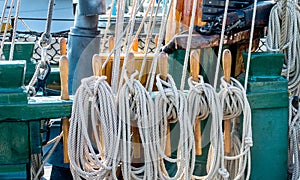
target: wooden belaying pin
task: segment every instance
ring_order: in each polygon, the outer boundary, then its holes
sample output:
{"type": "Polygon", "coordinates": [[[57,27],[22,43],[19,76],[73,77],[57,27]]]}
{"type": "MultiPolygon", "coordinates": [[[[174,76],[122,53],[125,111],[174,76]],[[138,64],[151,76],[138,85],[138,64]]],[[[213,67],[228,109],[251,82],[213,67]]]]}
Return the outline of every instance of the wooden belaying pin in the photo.
{"type": "MultiPolygon", "coordinates": [[[[139,131],[139,127],[138,129],[137,123],[135,123],[131,125],[132,136],[133,146],[133,158],[135,161],[140,161],[141,156],[142,158],[141,147],[141,141],[139,131]]],[[[126,72],[128,77],[129,77],[134,73],[136,69],[135,64],[135,58],[134,53],[130,52],[128,55],[128,57],[126,67],[126,72]]],[[[138,162],[134,162],[136,163],[138,162]]]]}
{"type": "Polygon", "coordinates": [[[102,62],[101,58],[99,54],[95,54],[92,59],[92,67],[94,76],[102,76],[102,62]]]}
{"type": "Polygon", "coordinates": [[[112,36],[110,36],[108,40],[108,47],[110,53],[113,49],[114,47],[114,37],[112,36]]]}
{"type": "Polygon", "coordinates": [[[66,56],[67,55],[66,40],[65,38],[61,38],[60,41],[60,55],[62,56],[66,56]]]}
{"type": "MultiPolygon", "coordinates": [[[[68,64],[68,60],[66,56],[66,41],[63,37],[60,42],[60,50],[62,55],[59,61],[60,76],[61,84],[61,100],[69,100],[68,85],[68,75],[69,69],[68,64]]],[[[64,159],[64,163],[68,163],[70,162],[68,154],[68,140],[69,128],[70,124],[69,122],[69,118],[66,117],[61,119],[62,123],[63,137],[63,147],[64,159]]]]}
{"type": "MultiPolygon", "coordinates": [[[[227,83],[230,83],[231,67],[232,62],[232,58],[230,50],[227,49],[223,51],[223,64],[224,78],[227,83]]],[[[224,151],[227,155],[228,154],[231,152],[231,120],[229,119],[224,119],[224,151]]]]}
{"type": "MultiPolygon", "coordinates": [[[[199,81],[200,65],[200,55],[198,52],[198,50],[192,50],[190,54],[190,68],[191,74],[193,81],[197,82],[199,81]]],[[[195,141],[196,151],[196,155],[202,155],[202,144],[201,127],[201,120],[198,118],[196,118],[195,122],[194,131],[195,141]]]]}
{"type": "MultiPolygon", "coordinates": [[[[94,56],[92,58],[92,67],[94,76],[102,76],[102,62],[101,58],[99,54],[94,54],[94,56]]],[[[104,149],[105,150],[103,137],[101,124],[97,124],[97,126],[99,133],[99,138],[101,146],[101,149],[104,153],[104,149]]],[[[102,155],[101,157],[103,157],[102,155]]]]}
{"type": "Polygon", "coordinates": [[[137,53],[138,51],[138,47],[139,49],[138,44],[139,46],[138,38],[134,38],[133,41],[132,47],[132,51],[137,53]]]}
{"type": "MultiPolygon", "coordinates": [[[[161,52],[159,56],[158,65],[160,76],[160,78],[164,80],[165,81],[167,81],[168,77],[168,55],[166,53],[162,52],[161,52]]],[[[171,145],[171,133],[169,120],[168,119],[167,128],[166,144],[165,147],[165,154],[169,157],[171,157],[172,152],[171,145]]]]}

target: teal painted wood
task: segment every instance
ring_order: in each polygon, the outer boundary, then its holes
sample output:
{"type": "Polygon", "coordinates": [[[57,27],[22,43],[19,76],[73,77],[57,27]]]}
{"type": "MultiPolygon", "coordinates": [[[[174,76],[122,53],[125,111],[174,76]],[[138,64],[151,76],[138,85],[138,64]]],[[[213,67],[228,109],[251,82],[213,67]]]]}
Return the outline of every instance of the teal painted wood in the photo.
{"type": "Polygon", "coordinates": [[[287,179],[288,171],[287,163],[288,153],[288,101],[289,103],[287,81],[280,76],[280,73],[283,61],[283,55],[270,53],[256,53],[251,56],[251,64],[250,69],[251,75],[249,79],[249,86],[247,95],[250,105],[252,113],[253,146],[251,150],[251,180],[275,180],[273,179],[283,180],[287,179]]]}
{"type": "Polygon", "coordinates": [[[28,168],[26,164],[18,164],[14,165],[0,165],[0,179],[3,180],[13,180],[11,179],[18,180],[24,180],[29,179],[29,175],[26,172],[29,167],[28,168]]]}

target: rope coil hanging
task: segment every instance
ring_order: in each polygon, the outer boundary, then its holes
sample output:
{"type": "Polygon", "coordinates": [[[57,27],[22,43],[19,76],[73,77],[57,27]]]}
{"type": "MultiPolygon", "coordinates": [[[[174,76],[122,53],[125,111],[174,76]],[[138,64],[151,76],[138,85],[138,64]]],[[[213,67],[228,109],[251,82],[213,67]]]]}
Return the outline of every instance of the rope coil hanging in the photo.
{"type": "MultiPolygon", "coordinates": [[[[230,79],[231,83],[227,83],[223,76],[221,79],[220,91],[218,94],[221,104],[222,109],[223,107],[223,119],[234,119],[239,118],[243,113],[243,118],[242,122],[243,122],[241,141],[239,148],[235,148],[231,151],[230,156],[224,156],[225,162],[225,167],[229,167],[231,179],[239,179],[245,176],[245,170],[247,167],[247,175],[246,179],[249,179],[251,172],[251,154],[250,149],[253,145],[252,138],[251,113],[250,105],[249,105],[244,88],[243,87],[240,82],[233,78],[230,79]],[[236,159],[238,162],[238,167],[232,168],[236,159]],[[237,173],[233,173],[234,170],[237,173]]],[[[233,130],[231,139],[239,141],[240,137],[234,136],[237,134],[234,130],[237,128],[232,128],[233,130]]],[[[233,142],[232,147],[237,143],[233,142]]]]}
{"type": "Polygon", "coordinates": [[[155,99],[156,124],[158,125],[156,132],[160,139],[160,143],[157,143],[157,149],[160,162],[159,169],[160,178],[168,180],[183,179],[187,180],[191,179],[194,168],[195,158],[195,148],[193,130],[189,117],[187,110],[187,101],[185,96],[183,92],[177,90],[175,83],[173,79],[169,74],[167,77],[167,81],[162,80],[159,74],[156,77],[156,84],[159,91],[155,99]],[[180,127],[180,136],[178,144],[177,157],[176,159],[168,157],[164,152],[166,141],[168,119],[174,119],[173,123],[177,122],[180,127]],[[177,171],[174,177],[169,176],[165,166],[164,161],[167,161],[173,163],[177,163],[177,171]]]}
{"type": "Polygon", "coordinates": [[[116,174],[116,170],[118,163],[119,142],[121,134],[119,121],[117,115],[117,111],[113,94],[111,89],[107,82],[105,76],[97,77],[99,76],[93,76],[88,78],[82,79],[82,83],[75,94],[72,109],[72,115],[70,121],[70,129],[68,143],[68,152],[70,160],[70,167],[74,179],[82,179],[80,178],[89,179],[117,179],[116,174]],[[97,126],[104,127],[100,130],[102,131],[104,148],[103,148],[99,138],[99,129],[96,128],[97,126]],[[89,134],[92,132],[93,135],[89,134]],[[90,104],[90,99],[92,99],[90,104]]]}
{"type": "Polygon", "coordinates": [[[300,27],[300,8],[296,1],[287,1],[286,11],[286,15],[282,14],[284,2],[280,1],[275,4],[270,13],[267,38],[266,39],[266,45],[269,51],[282,51],[285,55],[285,61],[282,72],[282,75],[286,77],[289,81],[288,87],[290,92],[293,94],[296,93],[300,82],[300,62],[299,64],[300,56],[298,50],[300,46],[300,35],[299,31],[300,27]],[[286,27],[290,28],[284,28],[285,26],[281,23],[285,18],[286,27]]]}
{"type": "Polygon", "coordinates": [[[124,85],[120,89],[118,95],[118,113],[120,118],[122,135],[121,146],[121,152],[120,156],[122,163],[122,172],[124,180],[133,179],[157,179],[157,160],[155,144],[157,141],[154,135],[155,128],[154,113],[154,104],[150,95],[149,94],[139,81],[134,78],[138,75],[138,72],[132,67],[129,68],[128,66],[134,66],[134,57],[133,53],[129,53],[129,55],[126,70],[127,73],[123,74],[125,81],[124,85]],[[137,142],[132,142],[132,134],[131,127],[135,125],[138,127],[141,144],[133,144],[137,142]],[[144,157],[140,157],[140,162],[133,162],[133,153],[138,149],[133,149],[140,145],[141,145],[142,153],[144,157]],[[133,163],[142,163],[143,165],[139,167],[132,166],[133,163]]]}

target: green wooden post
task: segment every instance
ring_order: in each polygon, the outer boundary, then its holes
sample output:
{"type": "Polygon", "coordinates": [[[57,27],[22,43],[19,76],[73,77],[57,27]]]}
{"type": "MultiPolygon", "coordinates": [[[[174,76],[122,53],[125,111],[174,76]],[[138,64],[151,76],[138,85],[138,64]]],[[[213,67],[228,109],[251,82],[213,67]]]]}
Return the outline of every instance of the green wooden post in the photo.
{"type": "MultiPolygon", "coordinates": [[[[251,107],[252,115],[253,145],[251,152],[251,180],[262,180],[287,179],[288,165],[287,161],[288,155],[288,104],[289,100],[288,95],[287,80],[280,76],[284,58],[284,54],[274,53],[253,53],[251,57],[247,95],[251,107]]],[[[245,60],[246,58],[247,54],[243,54],[245,60]]]]}

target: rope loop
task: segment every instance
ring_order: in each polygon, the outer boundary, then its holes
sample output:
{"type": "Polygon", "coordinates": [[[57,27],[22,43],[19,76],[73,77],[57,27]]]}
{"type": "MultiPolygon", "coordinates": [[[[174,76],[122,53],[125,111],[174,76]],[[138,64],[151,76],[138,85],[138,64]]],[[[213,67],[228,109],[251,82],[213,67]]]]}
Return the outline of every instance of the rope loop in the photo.
{"type": "Polygon", "coordinates": [[[227,169],[220,168],[218,171],[218,172],[224,179],[228,179],[230,174],[229,173],[227,170],[227,169]]]}
{"type": "Polygon", "coordinates": [[[253,146],[253,142],[252,137],[245,137],[244,140],[245,144],[251,147],[253,146]]]}
{"type": "Polygon", "coordinates": [[[160,78],[160,77],[159,73],[156,77],[157,82],[156,83],[158,89],[160,94],[167,105],[167,111],[166,115],[168,119],[172,119],[173,120],[169,122],[172,123],[173,123],[177,122],[178,118],[176,107],[178,107],[176,103],[176,98],[177,100],[178,94],[177,89],[174,81],[172,77],[168,73],[168,76],[167,81],[164,80],[160,78]]]}
{"type": "Polygon", "coordinates": [[[45,31],[41,36],[39,40],[39,44],[38,42],[40,48],[44,48],[48,49],[51,44],[52,40],[52,35],[49,33],[48,35],[45,31]]]}

